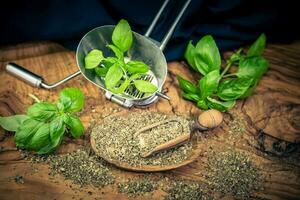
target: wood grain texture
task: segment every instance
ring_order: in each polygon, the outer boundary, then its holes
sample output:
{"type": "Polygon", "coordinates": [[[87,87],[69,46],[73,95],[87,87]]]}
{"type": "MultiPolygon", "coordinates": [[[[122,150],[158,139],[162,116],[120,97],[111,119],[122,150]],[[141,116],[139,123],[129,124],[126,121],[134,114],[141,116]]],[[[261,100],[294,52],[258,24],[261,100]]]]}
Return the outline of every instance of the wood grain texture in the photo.
{"type": "MultiPolygon", "coordinates": [[[[207,131],[200,134],[198,144],[201,149],[201,154],[196,161],[188,165],[172,171],[150,175],[156,177],[163,175],[172,179],[182,178],[206,183],[205,175],[207,170],[209,156],[212,151],[219,151],[234,150],[243,152],[248,155],[256,165],[263,180],[263,187],[253,193],[249,199],[300,199],[300,152],[299,148],[300,128],[300,41],[289,45],[269,45],[264,54],[270,62],[270,69],[260,82],[254,94],[249,98],[239,101],[235,107],[224,115],[224,120],[221,126],[211,131],[207,131]],[[246,132],[241,135],[234,135],[230,133],[229,123],[237,116],[245,122],[246,132]]],[[[0,48],[0,115],[5,116],[25,112],[27,106],[34,102],[27,94],[32,93],[42,100],[53,101],[57,99],[60,90],[66,87],[79,87],[86,96],[86,103],[84,111],[79,114],[87,131],[84,137],[74,140],[66,138],[63,145],[58,149],[57,153],[61,154],[72,151],[89,142],[89,134],[91,129],[98,120],[104,117],[121,112],[125,113],[133,111],[122,108],[117,105],[106,100],[101,90],[80,76],[53,90],[45,90],[34,88],[11,76],[4,71],[5,64],[9,61],[13,61],[43,76],[47,82],[54,82],[77,70],[75,58],[75,53],[65,49],[57,44],[49,42],[42,42],[17,45],[0,48]]],[[[0,147],[9,151],[0,152],[0,199],[94,199],[98,196],[102,199],[131,199],[125,195],[118,193],[116,185],[108,186],[102,189],[91,186],[81,187],[75,184],[59,175],[53,177],[49,175],[49,167],[45,164],[31,163],[23,159],[19,151],[15,150],[13,134],[4,132],[1,128],[0,133],[0,147]],[[25,184],[17,184],[13,179],[16,175],[23,175],[25,184]]],[[[178,74],[195,82],[197,78],[196,73],[191,73],[184,63],[173,62],[168,65],[168,76],[164,88],[167,94],[173,99],[169,102],[162,99],[145,109],[172,114],[174,113],[189,116],[195,116],[202,112],[190,102],[183,100],[180,96],[176,75],[178,74]]],[[[112,166],[112,170],[117,176],[117,182],[125,178],[135,177],[142,174],[120,170],[112,166]]],[[[135,199],[163,199],[165,192],[160,189],[152,194],[135,199]]],[[[234,199],[230,194],[226,194],[222,199],[234,199]]],[[[230,53],[224,53],[225,58],[230,53]]]]}

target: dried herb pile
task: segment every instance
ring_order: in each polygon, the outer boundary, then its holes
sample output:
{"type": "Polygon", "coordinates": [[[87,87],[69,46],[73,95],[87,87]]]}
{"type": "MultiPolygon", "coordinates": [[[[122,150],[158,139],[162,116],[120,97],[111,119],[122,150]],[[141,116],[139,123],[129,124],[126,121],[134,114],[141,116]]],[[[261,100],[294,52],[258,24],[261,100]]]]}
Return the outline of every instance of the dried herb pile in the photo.
{"type": "Polygon", "coordinates": [[[213,155],[209,157],[209,162],[208,173],[206,177],[209,184],[214,190],[223,193],[230,193],[238,197],[249,197],[252,191],[259,188],[260,183],[259,176],[257,168],[253,164],[248,156],[242,153],[238,152],[230,151],[222,152],[213,155]]]}
{"type": "Polygon", "coordinates": [[[97,151],[103,156],[110,159],[125,162],[132,166],[151,165],[167,165],[179,163],[186,159],[191,152],[192,148],[192,144],[188,143],[179,147],[162,152],[148,158],[142,158],[141,154],[150,150],[160,144],[190,131],[189,126],[189,121],[183,117],[175,116],[170,117],[160,113],[148,112],[143,112],[141,113],[131,113],[125,116],[117,116],[105,118],[103,123],[93,129],[91,136],[95,141],[97,151]],[[135,133],[145,127],[152,124],[169,119],[176,120],[174,121],[160,125],[149,130],[136,135],[135,133]]]}
{"type": "Polygon", "coordinates": [[[168,195],[165,198],[165,200],[209,200],[213,199],[213,197],[207,193],[207,191],[203,189],[200,185],[200,184],[193,182],[179,181],[175,181],[167,191],[168,195]]]}
{"type": "Polygon", "coordinates": [[[109,169],[102,160],[99,160],[96,156],[88,154],[87,150],[80,149],[76,151],[68,154],[61,155],[57,155],[49,156],[45,161],[50,165],[51,173],[54,174],[59,174],[63,175],[67,179],[69,179],[82,186],[90,184],[96,187],[102,187],[114,183],[115,178],[112,174],[109,169]]]}
{"type": "Polygon", "coordinates": [[[236,113],[232,113],[232,120],[230,120],[228,124],[229,128],[229,133],[234,136],[239,136],[243,135],[246,131],[246,128],[245,121],[240,115],[236,113]]]}
{"type": "Polygon", "coordinates": [[[152,191],[156,190],[159,184],[158,183],[158,182],[146,176],[145,177],[132,179],[126,182],[118,184],[118,188],[120,193],[126,193],[128,196],[133,197],[141,195],[143,195],[146,193],[152,192],[152,191]]]}

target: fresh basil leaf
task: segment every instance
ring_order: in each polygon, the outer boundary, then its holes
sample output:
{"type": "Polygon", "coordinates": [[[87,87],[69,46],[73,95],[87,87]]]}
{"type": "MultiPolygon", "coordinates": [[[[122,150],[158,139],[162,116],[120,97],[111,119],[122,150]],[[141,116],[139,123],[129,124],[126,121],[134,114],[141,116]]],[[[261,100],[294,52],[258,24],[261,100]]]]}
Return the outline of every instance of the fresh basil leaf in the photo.
{"type": "Polygon", "coordinates": [[[95,72],[98,76],[103,77],[105,77],[109,69],[113,64],[118,63],[118,59],[114,57],[108,57],[104,59],[103,60],[100,66],[99,66],[95,68],[95,72]]]}
{"type": "Polygon", "coordinates": [[[149,66],[143,62],[141,61],[128,61],[130,62],[126,63],[125,68],[128,72],[132,74],[139,73],[145,73],[149,71],[149,66]]]}
{"type": "Polygon", "coordinates": [[[14,137],[16,144],[16,146],[21,148],[25,148],[33,136],[36,132],[44,123],[31,118],[30,118],[26,120],[22,123],[22,124],[17,130],[14,137]]]}
{"type": "Polygon", "coordinates": [[[266,42],[266,38],[265,34],[261,34],[257,39],[251,46],[248,51],[247,54],[248,57],[257,56],[261,56],[261,55],[264,50],[266,42]]]}
{"type": "Polygon", "coordinates": [[[189,41],[189,42],[185,51],[184,56],[184,57],[187,61],[190,66],[196,71],[198,71],[194,60],[196,50],[193,44],[192,45],[192,41],[189,41]]]}
{"type": "Polygon", "coordinates": [[[243,49],[241,47],[239,50],[235,52],[230,56],[229,60],[226,60],[228,61],[226,62],[231,64],[239,61],[244,57],[241,53],[243,49]]]}
{"type": "Polygon", "coordinates": [[[227,101],[225,102],[219,101],[215,99],[208,97],[207,98],[207,103],[209,108],[218,110],[222,112],[224,112],[231,108],[235,105],[235,101],[234,100],[232,101],[227,101]]]}
{"type": "Polygon", "coordinates": [[[202,109],[207,110],[208,108],[208,107],[206,99],[201,99],[203,100],[199,100],[197,103],[197,107],[201,108],[202,109]]]}
{"type": "Polygon", "coordinates": [[[109,68],[103,67],[97,67],[95,69],[95,73],[99,76],[101,77],[105,77],[107,72],[108,72],[109,68]]]}
{"type": "Polygon", "coordinates": [[[195,64],[198,70],[201,74],[205,75],[214,70],[219,70],[221,65],[221,59],[219,51],[217,46],[212,36],[208,35],[205,36],[199,40],[196,46],[196,52],[194,56],[194,58],[195,64]]]}
{"type": "Polygon", "coordinates": [[[27,109],[27,115],[34,119],[41,121],[45,121],[50,120],[55,116],[57,112],[57,108],[55,104],[50,103],[46,102],[39,102],[41,103],[36,103],[31,106],[27,109]]]}
{"type": "Polygon", "coordinates": [[[130,84],[130,80],[126,77],[124,81],[119,81],[121,82],[118,87],[110,88],[110,92],[111,91],[116,94],[118,94],[124,92],[124,91],[128,86],[130,84]]]}
{"type": "Polygon", "coordinates": [[[188,93],[182,92],[181,95],[184,99],[192,101],[197,102],[201,99],[200,98],[198,94],[188,93]]]}
{"type": "Polygon", "coordinates": [[[114,65],[110,67],[105,77],[105,84],[107,89],[109,89],[114,88],[121,79],[123,75],[123,72],[121,68],[118,63],[115,63],[114,65]]]}
{"type": "Polygon", "coordinates": [[[233,100],[237,99],[243,95],[248,89],[252,83],[253,81],[253,79],[249,78],[237,78],[235,79],[228,79],[220,83],[219,87],[218,88],[218,92],[217,94],[219,98],[225,101],[233,100]]]}
{"type": "Polygon", "coordinates": [[[195,93],[193,94],[197,93],[197,87],[193,84],[187,80],[183,78],[178,75],[177,74],[177,78],[180,88],[186,93],[195,93]]]}
{"type": "Polygon", "coordinates": [[[28,149],[36,151],[47,145],[51,142],[50,137],[50,127],[49,123],[44,123],[34,134],[30,141],[26,146],[26,149],[28,149]]]}
{"type": "Polygon", "coordinates": [[[38,150],[37,153],[40,154],[46,154],[51,152],[56,149],[63,139],[64,134],[65,130],[65,126],[62,115],[56,118],[51,122],[50,123],[50,128],[49,126],[50,132],[50,142],[46,145],[38,150]]]}
{"type": "Polygon", "coordinates": [[[141,92],[148,93],[152,93],[156,92],[158,88],[156,86],[149,82],[144,80],[135,80],[134,83],[135,87],[141,92]]]}
{"type": "Polygon", "coordinates": [[[62,135],[58,135],[57,139],[53,141],[52,139],[47,145],[46,145],[37,151],[37,154],[47,154],[55,150],[61,143],[61,142],[63,139],[64,134],[60,134],[62,135]]]}
{"type": "Polygon", "coordinates": [[[49,128],[50,132],[50,137],[51,141],[56,141],[60,134],[61,136],[65,131],[64,117],[62,116],[58,116],[60,117],[56,117],[52,122],[51,120],[49,128]]]}
{"type": "Polygon", "coordinates": [[[98,66],[99,66],[100,63],[104,58],[102,51],[101,51],[97,49],[94,49],[90,51],[85,57],[85,68],[88,69],[92,69],[98,66]]]}
{"type": "Polygon", "coordinates": [[[124,58],[123,53],[119,48],[113,45],[107,45],[107,47],[109,47],[114,53],[118,59],[123,59],[124,58]]]}
{"type": "Polygon", "coordinates": [[[12,115],[14,116],[2,117],[0,115],[0,126],[4,129],[8,131],[16,131],[25,120],[29,118],[27,115],[12,115]]]}
{"type": "Polygon", "coordinates": [[[260,79],[263,74],[268,70],[268,64],[269,64],[267,60],[261,57],[248,57],[250,58],[245,58],[240,60],[239,67],[237,72],[236,75],[241,78],[244,77],[248,77],[258,79],[260,79]]]}
{"type": "Polygon", "coordinates": [[[73,113],[74,112],[80,111],[83,108],[85,100],[84,98],[84,94],[77,88],[66,88],[62,90],[60,94],[59,102],[63,104],[64,108],[64,111],[73,113]]]}
{"type": "Polygon", "coordinates": [[[209,96],[217,90],[220,78],[220,74],[219,70],[215,70],[210,72],[202,78],[201,78],[199,82],[199,86],[201,94],[201,98],[204,99],[209,96]]]}
{"type": "Polygon", "coordinates": [[[104,59],[102,63],[103,63],[103,64],[106,68],[110,68],[111,66],[117,62],[118,62],[118,59],[115,57],[108,57],[104,59]]]}
{"type": "Polygon", "coordinates": [[[249,87],[242,96],[239,97],[241,98],[245,98],[251,95],[254,91],[257,85],[259,80],[255,79],[254,79],[249,87]]]}
{"type": "Polygon", "coordinates": [[[71,134],[74,138],[77,138],[81,136],[82,134],[83,136],[84,131],[84,127],[80,120],[77,116],[71,115],[65,115],[64,117],[64,121],[69,129],[71,134]]]}
{"type": "Polygon", "coordinates": [[[117,46],[122,52],[126,52],[131,46],[133,41],[133,35],[129,24],[126,20],[122,19],[121,19],[117,25],[115,27],[112,36],[112,40],[115,46],[117,46]]]}
{"type": "Polygon", "coordinates": [[[129,77],[129,81],[132,81],[138,79],[139,78],[144,74],[139,73],[135,73],[137,74],[134,74],[129,77]]]}

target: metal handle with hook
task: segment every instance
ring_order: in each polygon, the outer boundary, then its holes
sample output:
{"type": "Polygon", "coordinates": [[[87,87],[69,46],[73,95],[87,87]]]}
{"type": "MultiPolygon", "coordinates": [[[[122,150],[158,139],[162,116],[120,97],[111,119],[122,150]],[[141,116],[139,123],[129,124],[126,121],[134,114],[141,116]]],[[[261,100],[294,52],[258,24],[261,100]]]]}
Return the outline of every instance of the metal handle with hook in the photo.
{"type": "MultiPolygon", "coordinates": [[[[14,63],[8,63],[6,66],[6,70],[11,74],[18,78],[35,87],[39,87],[47,89],[51,89],[56,87],[81,74],[80,70],[55,83],[51,84],[49,84],[45,83],[42,77],[18,65],[14,63]]],[[[160,49],[163,50],[171,37],[180,19],[191,1],[192,0],[187,0],[183,6],[180,12],[171,26],[169,30],[161,42],[159,46],[160,49]]],[[[153,20],[146,33],[144,35],[148,37],[150,35],[162,13],[169,1],[170,0],[165,0],[165,1],[153,20]]],[[[170,100],[170,98],[162,93],[157,91],[156,95],[161,97],[165,99],[170,100]]]]}

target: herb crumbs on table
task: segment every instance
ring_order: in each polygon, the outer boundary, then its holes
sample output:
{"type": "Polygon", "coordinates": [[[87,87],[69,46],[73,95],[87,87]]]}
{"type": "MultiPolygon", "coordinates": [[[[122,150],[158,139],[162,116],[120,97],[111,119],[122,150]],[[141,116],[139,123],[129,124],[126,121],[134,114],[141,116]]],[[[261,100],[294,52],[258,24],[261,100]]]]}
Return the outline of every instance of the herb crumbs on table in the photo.
{"type": "Polygon", "coordinates": [[[236,113],[232,113],[232,121],[231,119],[228,123],[229,129],[229,133],[234,136],[239,136],[243,135],[246,131],[246,128],[245,121],[240,115],[236,113]]]}
{"type": "Polygon", "coordinates": [[[194,182],[182,181],[174,181],[166,192],[168,193],[166,197],[165,195],[165,200],[210,200],[214,199],[207,191],[207,189],[203,187],[198,183],[194,182]]]}
{"type": "Polygon", "coordinates": [[[52,175],[57,174],[61,174],[67,179],[69,179],[82,186],[88,185],[92,185],[96,187],[103,187],[110,184],[114,184],[115,178],[109,169],[104,162],[97,157],[88,153],[87,150],[79,149],[74,152],[62,155],[52,155],[47,158],[46,161],[50,166],[51,172],[52,175]]]}
{"type": "Polygon", "coordinates": [[[118,189],[120,193],[126,193],[128,196],[133,197],[143,195],[146,193],[149,193],[157,189],[159,184],[158,183],[158,182],[148,177],[141,177],[143,178],[138,178],[130,179],[129,181],[120,183],[118,185],[118,189]]]}
{"type": "Polygon", "coordinates": [[[259,177],[258,170],[251,160],[246,154],[234,151],[226,151],[224,152],[218,152],[220,153],[213,152],[209,157],[209,164],[206,177],[207,181],[212,188],[216,191],[223,193],[230,193],[237,197],[249,197],[253,190],[257,190],[260,185],[260,181],[259,177]]]}

